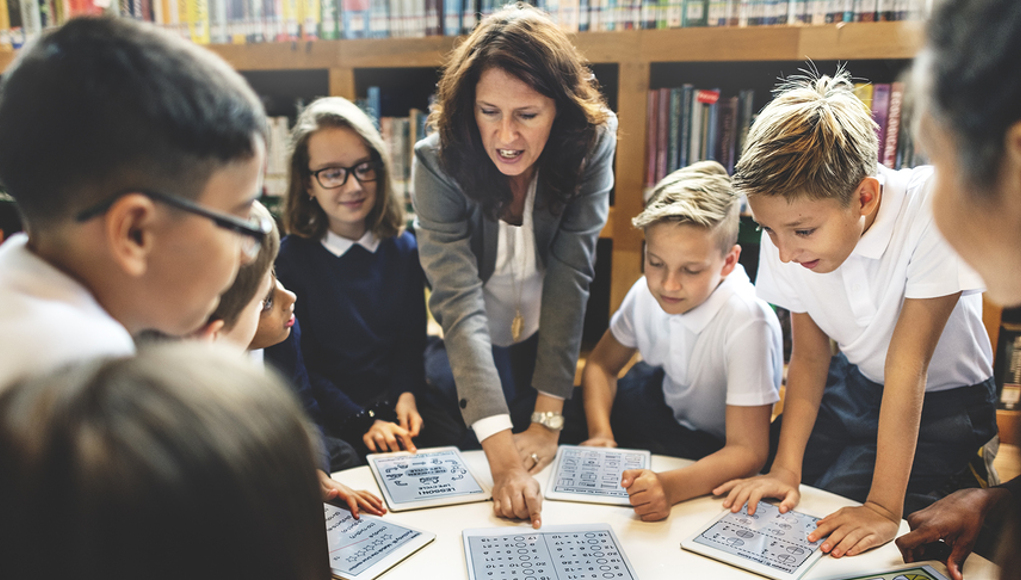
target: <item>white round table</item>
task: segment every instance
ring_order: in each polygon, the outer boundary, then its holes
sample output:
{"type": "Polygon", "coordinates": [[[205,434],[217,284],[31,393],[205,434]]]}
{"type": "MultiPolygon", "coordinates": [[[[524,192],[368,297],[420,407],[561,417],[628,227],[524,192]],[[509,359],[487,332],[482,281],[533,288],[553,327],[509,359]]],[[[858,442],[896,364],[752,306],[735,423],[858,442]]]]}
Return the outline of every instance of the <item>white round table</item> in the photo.
{"type": "MultiPolygon", "coordinates": [[[[716,580],[762,578],[754,574],[681,549],[680,542],[696,533],[722,512],[721,498],[701,497],[674,505],[669,518],[659,522],[643,522],[627,507],[556,501],[544,499],[542,517],[543,525],[607,523],[612,526],[639,578],[643,580],[679,579],[716,580]]],[[[530,524],[495,517],[491,502],[487,501],[444,507],[389,513],[384,517],[393,521],[434,533],[437,539],[382,576],[384,580],[409,580],[467,578],[461,531],[468,528],[505,527],[516,526],[531,530],[530,524]]],[[[901,556],[893,542],[855,557],[832,558],[825,556],[808,571],[805,580],[843,575],[851,577],[903,564],[901,556]]],[[[824,516],[844,506],[858,505],[853,501],[818,489],[802,486],[802,498],[797,510],[816,516],[824,516]]],[[[334,478],[355,489],[366,489],[382,497],[369,468],[364,466],[332,474],[334,478]]],[[[999,576],[999,567],[973,553],[966,562],[964,572],[967,580],[996,580],[999,576]]],[[[492,480],[487,461],[482,450],[462,453],[467,463],[482,482],[491,488],[492,480]]],[[[653,456],[652,467],[656,472],[684,467],[692,461],[663,456],[653,456]]],[[[548,466],[535,477],[544,490],[553,466],[548,466]]],[[[908,524],[902,520],[899,535],[909,532],[908,524]]]]}

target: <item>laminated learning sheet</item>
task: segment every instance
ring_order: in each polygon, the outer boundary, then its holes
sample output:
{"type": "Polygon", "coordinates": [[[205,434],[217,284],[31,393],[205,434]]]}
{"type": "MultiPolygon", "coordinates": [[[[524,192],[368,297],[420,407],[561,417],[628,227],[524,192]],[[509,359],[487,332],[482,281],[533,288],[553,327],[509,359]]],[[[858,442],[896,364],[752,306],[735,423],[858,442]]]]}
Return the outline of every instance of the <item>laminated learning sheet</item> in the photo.
{"type": "Polygon", "coordinates": [[[479,529],[467,529],[463,531],[464,548],[469,580],[519,580],[544,578],[550,580],[637,580],[635,573],[612,529],[608,524],[585,524],[577,525],[545,526],[539,530],[518,527],[479,529]]]}
{"type": "Polygon", "coordinates": [[[488,500],[491,496],[489,492],[470,471],[458,449],[454,447],[438,447],[420,450],[416,453],[400,452],[381,454],[369,454],[367,458],[370,468],[391,511],[399,511],[488,500]]]}
{"type": "Polygon", "coordinates": [[[549,499],[629,506],[629,494],[621,485],[622,474],[625,470],[636,469],[648,469],[651,464],[651,453],[646,450],[640,450],[562,445],[558,449],[553,465],[553,471],[547,483],[545,497],[549,499]]]}
{"type": "Polygon", "coordinates": [[[682,548],[761,575],[778,580],[797,580],[821,557],[820,541],[808,542],[807,537],[815,528],[819,518],[796,511],[781,513],[776,505],[764,501],[758,503],[755,513],[749,516],[746,505],[736,514],[728,510],[713,520],[708,527],[681,543],[682,548]]]}
{"type": "Polygon", "coordinates": [[[390,520],[363,514],[356,520],[349,511],[324,503],[330,563],[333,575],[344,580],[372,580],[399,563],[435,539],[435,535],[398,524],[390,520]]]}
{"type": "Polygon", "coordinates": [[[912,563],[873,573],[849,576],[845,575],[829,577],[819,580],[949,580],[949,574],[942,563],[935,561],[925,561],[912,563]]]}

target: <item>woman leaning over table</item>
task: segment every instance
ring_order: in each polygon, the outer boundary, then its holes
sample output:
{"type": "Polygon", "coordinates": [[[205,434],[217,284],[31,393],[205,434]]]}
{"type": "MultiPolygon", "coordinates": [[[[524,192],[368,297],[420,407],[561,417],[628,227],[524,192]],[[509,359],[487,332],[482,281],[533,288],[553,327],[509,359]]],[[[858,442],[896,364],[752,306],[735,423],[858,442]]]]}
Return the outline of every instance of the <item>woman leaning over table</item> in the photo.
{"type": "Polygon", "coordinates": [[[532,475],[553,460],[563,421],[564,400],[571,396],[597,239],[607,217],[618,122],[599,94],[594,77],[566,36],[540,11],[521,3],[503,9],[483,20],[466,41],[454,49],[445,65],[429,121],[435,132],[415,146],[414,199],[421,262],[432,288],[430,308],[443,327],[445,349],[432,352],[427,363],[433,406],[472,442],[469,426],[485,452],[494,479],[494,509],[497,516],[530,520],[535,528],[540,526],[541,490],[532,475]]]}

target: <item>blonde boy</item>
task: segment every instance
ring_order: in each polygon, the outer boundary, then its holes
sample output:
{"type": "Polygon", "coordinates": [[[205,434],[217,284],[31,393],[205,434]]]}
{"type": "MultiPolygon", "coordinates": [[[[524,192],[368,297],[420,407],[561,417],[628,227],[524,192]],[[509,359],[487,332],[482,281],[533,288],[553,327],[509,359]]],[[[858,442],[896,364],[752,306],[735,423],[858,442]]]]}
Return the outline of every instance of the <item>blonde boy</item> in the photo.
{"type": "Polygon", "coordinates": [[[660,473],[644,470],[626,470],[622,481],[637,514],[647,521],[666,519],[673,504],[706,493],[728,479],[756,473],[766,463],[771,405],[777,400],[782,370],[781,330],[775,315],[766,302],[756,299],[754,289],[738,260],[738,201],[723,167],[715,162],[701,162],[671,174],[658,184],[648,206],[632,223],[646,232],[645,277],[634,284],[587,362],[582,379],[584,403],[590,438],[582,445],[641,448],[699,460],[687,468],[660,473]],[[617,376],[637,350],[644,358],[618,383],[617,376]]]}
{"type": "Polygon", "coordinates": [[[906,505],[917,509],[947,491],[955,475],[966,469],[971,456],[996,433],[990,345],[981,320],[981,281],[961,261],[937,231],[930,210],[931,167],[894,171],[877,166],[877,138],[869,110],[854,95],[850,75],[840,70],[834,77],[798,78],[788,82],[755,122],[734,178],[735,190],[746,195],[763,232],[757,288],[759,296],[792,312],[793,352],[789,367],[783,420],[777,456],[768,475],[720,486],[715,492],[730,494],[723,504],[736,511],[747,501],[751,512],[762,497],[782,498],[781,512],[793,508],[799,500],[798,483],[814,485],[865,503],[827,516],[809,537],[810,542],[829,535],[821,549],[835,556],[852,555],[893,540],[906,505]],[[830,338],[841,352],[831,360],[830,338]]]}

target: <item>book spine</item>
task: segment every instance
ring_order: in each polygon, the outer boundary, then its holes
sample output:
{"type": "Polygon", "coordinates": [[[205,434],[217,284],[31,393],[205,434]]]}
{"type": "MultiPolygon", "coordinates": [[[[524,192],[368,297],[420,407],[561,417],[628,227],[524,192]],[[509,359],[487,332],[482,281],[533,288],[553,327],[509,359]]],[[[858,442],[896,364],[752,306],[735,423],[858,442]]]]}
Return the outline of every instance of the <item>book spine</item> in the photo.
{"type": "Polygon", "coordinates": [[[880,83],[873,86],[873,91],[871,108],[873,118],[877,125],[877,135],[879,147],[879,154],[876,161],[880,163],[883,159],[883,155],[889,112],[891,85],[880,83]]]}
{"type": "Polygon", "coordinates": [[[882,164],[889,168],[895,168],[901,124],[901,115],[904,93],[904,84],[900,82],[891,83],[886,136],[883,146],[882,164]]]}
{"type": "Polygon", "coordinates": [[[669,91],[670,102],[669,103],[669,116],[667,125],[669,131],[666,174],[669,174],[679,168],[679,153],[681,106],[683,89],[679,88],[674,88],[669,91]]]}
{"type": "Polygon", "coordinates": [[[669,127],[668,127],[670,111],[670,89],[666,88],[658,89],[657,125],[656,132],[657,137],[656,150],[656,167],[655,182],[658,183],[667,173],[669,147],[669,127]]]}
{"type": "Polygon", "coordinates": [[[680,119],[678,165],[679,168],[683,168],[691,163],[690,155],[691,129],[691,122],[694,88],[692,84],[686,84],[682,86],[682,92],[680,110],[680,119]]]}
{"type": "Polygon", "coordinates": [[[656,170],[656,161],[657,157],[656,148],[658,142],[657,131],[658,100],[659,94],[657,89],[649,89],[647,96],[647,128],[646,153],[645,157],[646,161],[646,171],[645,186],[648,188],[655,186],[656,170]]]}

